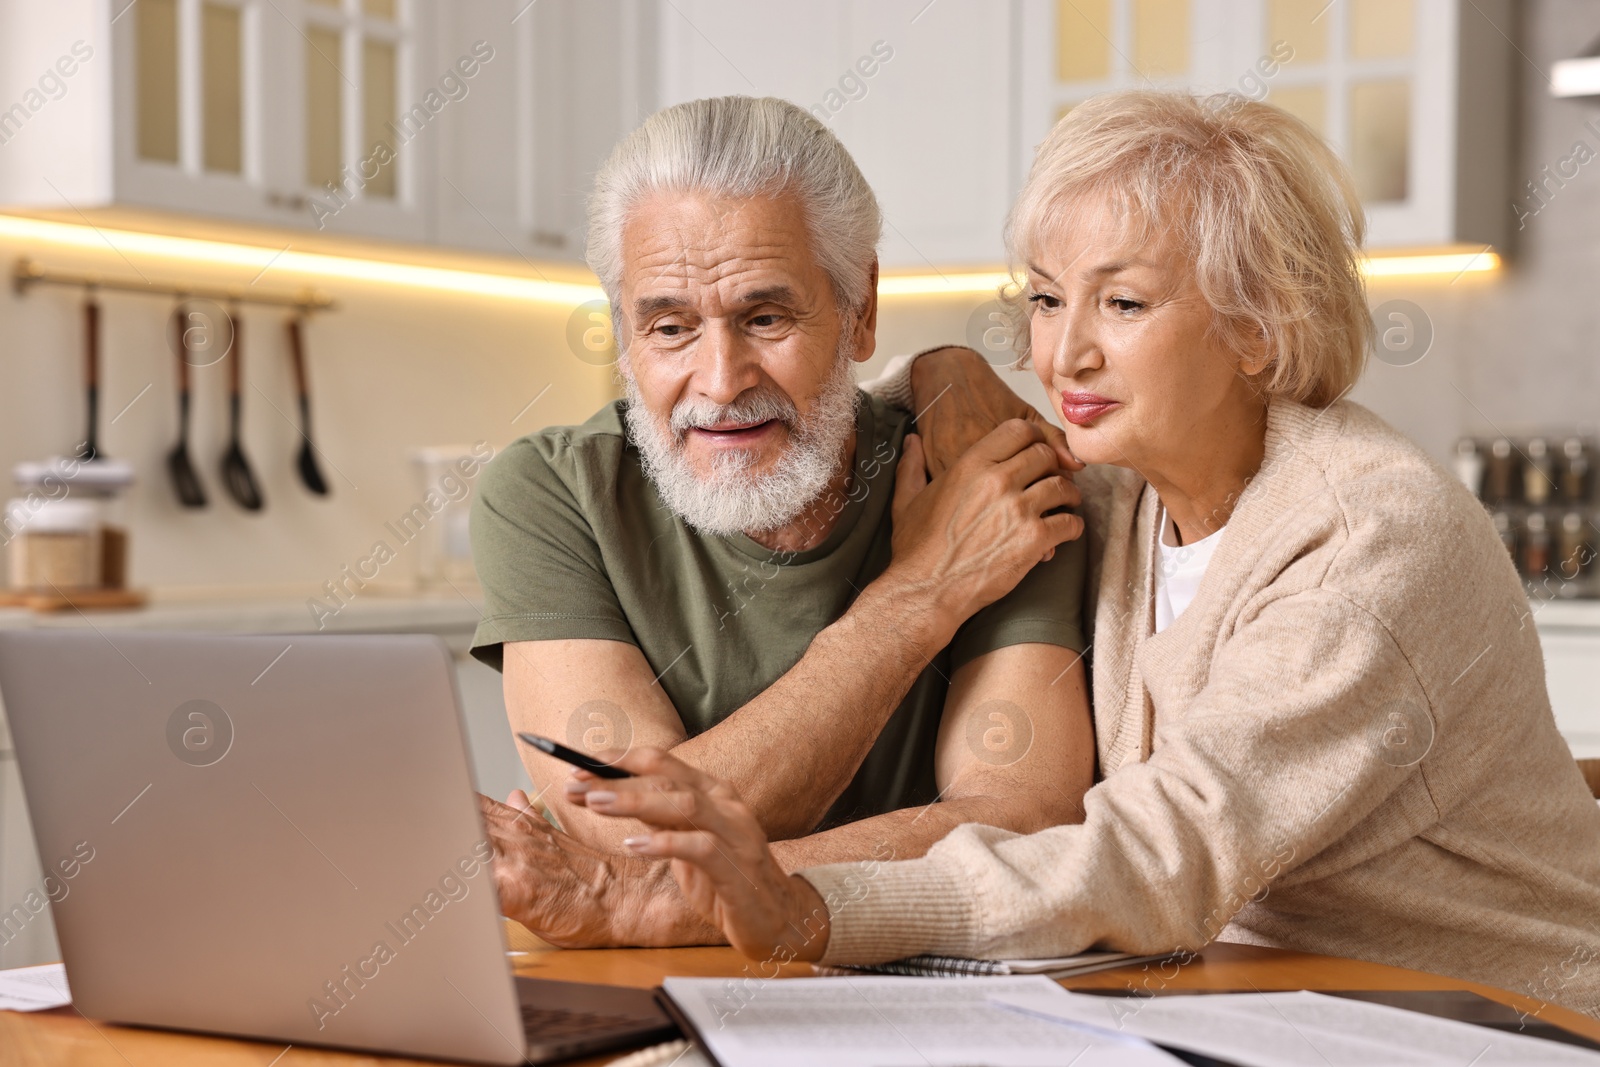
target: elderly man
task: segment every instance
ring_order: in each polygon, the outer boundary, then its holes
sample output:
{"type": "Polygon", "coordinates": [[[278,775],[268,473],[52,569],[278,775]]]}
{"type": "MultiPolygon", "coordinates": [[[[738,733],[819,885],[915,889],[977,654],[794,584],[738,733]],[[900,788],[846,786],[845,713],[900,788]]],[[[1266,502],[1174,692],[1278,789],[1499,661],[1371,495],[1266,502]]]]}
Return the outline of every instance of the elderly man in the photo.
{"type": "MultiPolygon", "coordinates": [[[[839,141],[802,109],[775,99],[717,98],[664,109],[622,142],[598,175],[590,207],[589,259],[611,300],[627,396],[579,426],[546,429],[513,443],[486,470],[473,518],[474,553],[489,607],[473,643],[476,656],[501,669],[511,726],[593,750],[652,745],[735,784],[790,869],[840,860],[918,856],[956,825],[976,821],[1023,833],[1080,818],[1094,766],[1079,624],[1083,566],[1069,454],[1028,421],[1008,421],[930,485],[907,417],[856,389],[851,365],[873,355],[880,214],[871,191],[839,141]]],[[[484,799],[503,911],[558,945],[677,944],[721,941],[685,904],[665,865],[629,855],[622,843],[640,828],[555,802],[553,829],[518,791],[503,805],[484,799]]],[[[530,750],[526,768],[542,794],[569,768],[530,750]]]]}

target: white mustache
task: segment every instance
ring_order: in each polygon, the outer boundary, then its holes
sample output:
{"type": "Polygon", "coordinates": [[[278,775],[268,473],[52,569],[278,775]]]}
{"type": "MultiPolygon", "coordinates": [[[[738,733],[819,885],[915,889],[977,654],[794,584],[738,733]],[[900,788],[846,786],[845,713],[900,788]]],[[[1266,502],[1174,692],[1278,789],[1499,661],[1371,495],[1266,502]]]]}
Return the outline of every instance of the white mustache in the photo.
{"type": "Polygon", "coordinates": [[[747,424],[775,421],[792,430],[799,419],[798,410],[791,398],[779,390],[769,387],[757,387],[740,394],[731,404],[721,405],[699,400],[686,400],[675,406],[670,419],[670,428],[675,438],[681,443],[688,430],[728,423],[747,424]]]}

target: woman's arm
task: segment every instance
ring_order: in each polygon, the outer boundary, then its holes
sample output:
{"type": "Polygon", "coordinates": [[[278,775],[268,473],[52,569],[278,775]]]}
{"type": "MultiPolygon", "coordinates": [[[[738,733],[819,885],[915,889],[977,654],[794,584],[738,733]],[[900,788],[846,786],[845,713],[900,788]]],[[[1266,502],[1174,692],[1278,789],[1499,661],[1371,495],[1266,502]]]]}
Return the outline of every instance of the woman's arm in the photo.
{"type": "Polygon", "coordinates": [[[653,776],[594,786],[586,801],[593,810],[635,816],[659,829],[631,845],[642,854],[665,856],[697,907],[748,954],[845,963],[877,962],[925,952],[984,957],[1063,955],[1095,946],[1142,953],[1197,948],[1212,940],[1246,903],[1277,882],[1316,876],[1302,869],[1403,785],[1417,788],[1416,825],[1388,825],[1372,847],[1388,849],[1417,834],[1434,814],[1416,764],[1394,758],[1387,745],[1390,710],[1428,717],[1428,702],[1406,660],[1380,622],[1336,593],[1315,589],[1273,602],[1229,640],[1212,672],[1213,683],[1160,737],[1150,761],[1121,769],[1087,793],[1085,823],[1023,836],[976,825],[960,827],[918,860],[818,867],[786,879],[730,789],[680,772],[667,758],[635,753],[632,768],[653,776]]]}

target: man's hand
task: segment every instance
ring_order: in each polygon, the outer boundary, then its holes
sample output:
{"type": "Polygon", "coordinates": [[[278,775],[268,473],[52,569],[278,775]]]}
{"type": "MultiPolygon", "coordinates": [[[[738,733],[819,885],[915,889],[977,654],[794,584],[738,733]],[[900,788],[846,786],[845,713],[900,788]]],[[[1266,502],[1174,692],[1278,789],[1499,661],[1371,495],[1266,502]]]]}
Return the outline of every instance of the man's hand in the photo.
{"type": "Polygon", "coordinates": [[[636,748],[611,761],[636,777],[604,780],[579,770],[566,785],[567,799],[601,815],[637,819],[652,827],[653,833],[627,838],[625,844],[641,856],[670,858],[672,874],[693,908],[723,931],[731,945],[752,959],[813,961],[821,958],[827,942],[829,913],[825,902],[808,881],[785,873],[772,854],[760,824],[732,786],[656,749],[636,748]]]}
{"type": "Polygon", "coordinates": [[[1008,419],[1020,418],[1037,426],[1065,469],[1072,473],[1084,467],[1069,451],[1063,431],[1018,396],[996,374],[993,367],[970,348],[950,347],[920,355],[912,364],[911,378],[918,429],[929,473],[936,478],[955,464],[975,443],[1008,419]]]}
{"type": "Polygon", "coordinates": [[[879,580],[894,583],[896,588],[929,597],[949,635],[972,614],[1008,593],[1034,565],[1052,556],[1057,545],[1081,536],[1084,522],[1075,514],[1050,512],[1081,503],[1081,495],[1036,424],[1012,418],[982,438],[946,472],[928,483],[920,434],[908,434],[897,471],[893,505],[893,563],[879,580]]]}
{"type": "Polygon", "coordinates": [[[493,870],[502,912],[556,947],[605,947],[647,943],[654,938],[643,936],[634,920],[636,907],[625,899],[628,879],[649,881],[652,864],[625,855],[609,854],[590,847],[549,825],[522,790],[514,790],[504,805],[480,794],[479,800],[486,831],[494,850],[493,870]]]}

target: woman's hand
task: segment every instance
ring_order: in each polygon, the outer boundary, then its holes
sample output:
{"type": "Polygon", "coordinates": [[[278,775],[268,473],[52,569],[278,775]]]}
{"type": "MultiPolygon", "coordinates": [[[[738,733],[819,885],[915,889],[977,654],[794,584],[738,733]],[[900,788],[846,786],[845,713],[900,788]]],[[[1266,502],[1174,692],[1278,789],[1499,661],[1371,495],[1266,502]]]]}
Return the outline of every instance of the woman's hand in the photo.
{"type": "Polygon", "coordinates": [[[1079,505],[1082,496],[1037,424],[1011,418],[980,439],[948,470],[929,483],[925,469],[925,448],[918,434],[908,434],[896,475],[893,505],[893,561],[879,581],[893,584],[896,595],[926,599],[947,636],[974,613],[1011,591],[1033,566],[1052,557],[1057,546],[1081,536],[1084,528],[1081,517],[1057,509],[1079,505]]]}
{"type": "MultiPolygon", "coordinates": [[[[579,769],[566,784],[566,799],[604,816],[638,819],[655,829],[653,833],[625,839],[624,843],[637,855],[670,858],[672,874],[692,906],[724,932],[730,944],[751,959],[813,961],[821,958],[828,939],[828,911],[819,893],[802,878],[786,874],[773,858],[759,822],[730,785],[655,749],[639,748],[614,759],[614,764],[634,774],[632,778],[602,779],[579,769]]],[[[601,755],[610,762],[615,753],[601,755]]]]}
{"type": "Polygon", "coordinates": [[[930,476],[937,477],[950,468],[978,441],[1008,419],[1021,419],[1037,426],[1067,472],[1075,472],[1084,466],[1070,453],[1064,432],[1022,399],[998,377],[993,367],[971,348],[951,347],[922,354],[912,363],[911,380],[918,427],[930,476]]]}

